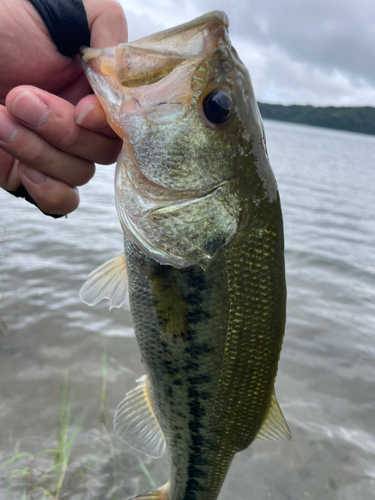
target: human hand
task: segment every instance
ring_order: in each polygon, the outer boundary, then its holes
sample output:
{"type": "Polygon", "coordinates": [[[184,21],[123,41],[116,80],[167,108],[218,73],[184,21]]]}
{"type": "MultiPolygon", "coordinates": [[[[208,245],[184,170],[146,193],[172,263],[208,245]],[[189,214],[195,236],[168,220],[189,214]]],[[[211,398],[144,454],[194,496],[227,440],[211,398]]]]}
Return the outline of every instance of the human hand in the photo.
{"type": "MultiPolygon", "coordinates": [[[[8,28],[0,32],[0,103],[5,104],[0,106],[0,187],[13,192],[23,185],[40,208],[47,213],[60,214],[72,212],[79,205],[79,195],[75,187],[86,183],[94,173],[94,162],[106,164],[115,162],[121,148],[121,142],[107,124],[104,113],[98,101],[91,91],[83,72],[79,57],[68,58],[58,52],[42,20],[32,5],[25,0],[0,0],[0,21],[8,28]]],[[[84,0],[91,36],[91,47],[112,46],[127,41],[126,21],[121,7],[111,0],[84,0]]]]}

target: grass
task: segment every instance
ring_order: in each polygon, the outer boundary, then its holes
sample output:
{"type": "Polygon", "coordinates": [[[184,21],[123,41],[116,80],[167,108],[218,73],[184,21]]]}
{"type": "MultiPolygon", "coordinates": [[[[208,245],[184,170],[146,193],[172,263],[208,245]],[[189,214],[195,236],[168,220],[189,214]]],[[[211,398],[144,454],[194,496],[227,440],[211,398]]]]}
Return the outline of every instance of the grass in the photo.
{"type": "Polygon", "coordinates": [[[106,422],[106,421],[104,409],[105,409],[105,403],[107,395],[107,357],[108,355],[107,348],[105,348],[102,355],[102,378],[101,393],[99,413],[100,417],[100,421],[104,426],[106,422]]]}
{"type": "Polygon", "coordinates": [[[52,449],[46,449],[35,455],[27,453],[21,453],[14,456],[3,463],[0,468],[6,468],[11,465],[16,463],[23,459],[27,460],[27,466],[21,469],[11,469],[8,473],[8,481],[7,500],[9,499],[12,491],[12,484],[14,476],[20,476],[26,479],[27,484],[22,495],[22,498],[34,500],[36,492],[43,492],[43,500],[49,499],[60,500],[61,493],[68,466],[70,455],[77,436],[81,428],[85,415],[85,411],[78,415],[74,421],[73,425],[71,425],[71,413],[73,401],[73,392],[68,392],[67,377],[64,376],[62,396],[59,411],[59,428],[56,448],[52,449]],[[49,468],[45,470],[40,470],[38,466],[38,459],[45,454],[53,456],[53,465],[49,468]],[[50,485],[48,489],[40,484],[47,478],[50,485]]]}
{"type": "MultiPolygon", "coordinates": [[[[5,500],[11,500],[15,480],[17,480],[17,498],[24,500],[61,500],[63,493],[64,483],[66,479],[72,450],[81,429],[87,411],[82,412],[72,420],[72,409],[74,398],[73,391],[68,389],[68,379],[66,375],[63,380],[62,394],[59,409],[59,427],[57,433],[56,448],[44,450],[34,455],[27,453],[17,453],[0,465],[0,475],[4,470],[7,474],[7,495],[5,500]],[[51,457],[51,465],[47,469],[41,462],[46,455],[51,457]],[[19,493],[20,487],[22,492],[20,498],[19,493]]],[[[118,469],[116,457],[116,450],[106,427],[105,406],[107,394],[107,376],[108,356],[107,349],[104,349],[102,356],[102,378],[99,408],[99,425],[103,442],[109,451],[109,464],[112,470],[114,492],[110,496],[111,500],[120,500],[119,492],[118,469]]],[[[137,457],[139,466],[152,488],[157,488],[154,481],[142,460],[137,457]]],[[[86,472],[90,470],[93,463],[101,459],[90,455],[85,466],[86,472]]],[[[84,471],[81,467],[78,472],[81,481],[84,485],[88,481],[84,471]]],[[[81,499],[87,494],[85,490],[81,499]]]]}
{"type": "Polygon", "coordinates": [[[150,485],[153,489],[156,489],[157,488],[155,483],[151,475],[146,467],[144,463],[140,457],[137,457],[138,461],[138,463],[145,476],[148,480],[150,485]]]}

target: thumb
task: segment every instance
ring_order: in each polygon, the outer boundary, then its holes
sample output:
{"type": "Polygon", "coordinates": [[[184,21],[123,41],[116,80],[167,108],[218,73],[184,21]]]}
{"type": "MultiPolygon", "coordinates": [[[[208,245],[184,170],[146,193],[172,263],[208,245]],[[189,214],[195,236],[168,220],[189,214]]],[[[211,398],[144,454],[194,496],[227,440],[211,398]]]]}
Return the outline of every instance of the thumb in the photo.
{"type": "Polygon", "coordinates": [[[116,46],[120,43],[126,43],[128,40],[128,34],[127,23],[123,9],[120,4],[113,0],[83,0],[87,16],[91,37],[90,46],[96,48],[116,46]]]}

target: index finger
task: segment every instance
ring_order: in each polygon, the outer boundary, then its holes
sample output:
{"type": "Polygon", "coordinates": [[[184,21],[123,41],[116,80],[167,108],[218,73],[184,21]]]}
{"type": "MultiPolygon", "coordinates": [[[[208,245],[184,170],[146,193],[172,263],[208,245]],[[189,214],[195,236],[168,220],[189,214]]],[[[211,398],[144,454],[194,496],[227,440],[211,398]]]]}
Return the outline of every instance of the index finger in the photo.
{"type": "Polygon", "coordinates": [[[113,0],[83,0],[86,12],[91,35],[90,42],[91,47],[101,48],[114,46],[128,41],[128,31],[126,18],[123,9],[120,4],[113,0]]]}

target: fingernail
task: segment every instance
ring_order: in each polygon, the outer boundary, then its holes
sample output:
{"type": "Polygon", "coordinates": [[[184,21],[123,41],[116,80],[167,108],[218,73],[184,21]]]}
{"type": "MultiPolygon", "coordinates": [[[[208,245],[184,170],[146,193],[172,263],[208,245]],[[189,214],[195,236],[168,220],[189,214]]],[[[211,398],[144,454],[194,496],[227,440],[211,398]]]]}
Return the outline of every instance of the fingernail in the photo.
{"type": "Polygon", "coordinates": [[[105,115],[103,109],[95,105],[91,105],[82,109],[79,113],[76,119],[76,123],[81,126],[92,129],[104,128],[107,123],[105,115]]]}
{"type": "Polygon", "coordinates": [[[84,109],[80,111],[76,119],[76,124],[81,125],[82,125],[86,116],[90,111],[92,107],[92,106],[89,107],[84,109]]]}
{"type": "Polygon", "coordinates": [[[40,127],[45,124],[50,114],[50,109],[41,99],[30,92],[24,91],[17,95],[13,101],[11,107],[11,111],[13,115],[30,125],[36,128],[40,127]]]}
{"type": "Polygon", "coordinates": [[[18,168],[32,183],[37,184],[41,184],[46,180],[47,176],[41,172],[40,172],[25,165],[22,163],[18,163],[18,168]]]}
{"type": "Polygon", "coordinates": [[[18,127],[17,124],[6,115],[5,114],[0,112],[0,141],[4,143],[11,143],[16,137],[18,131],[18,127]]]}

